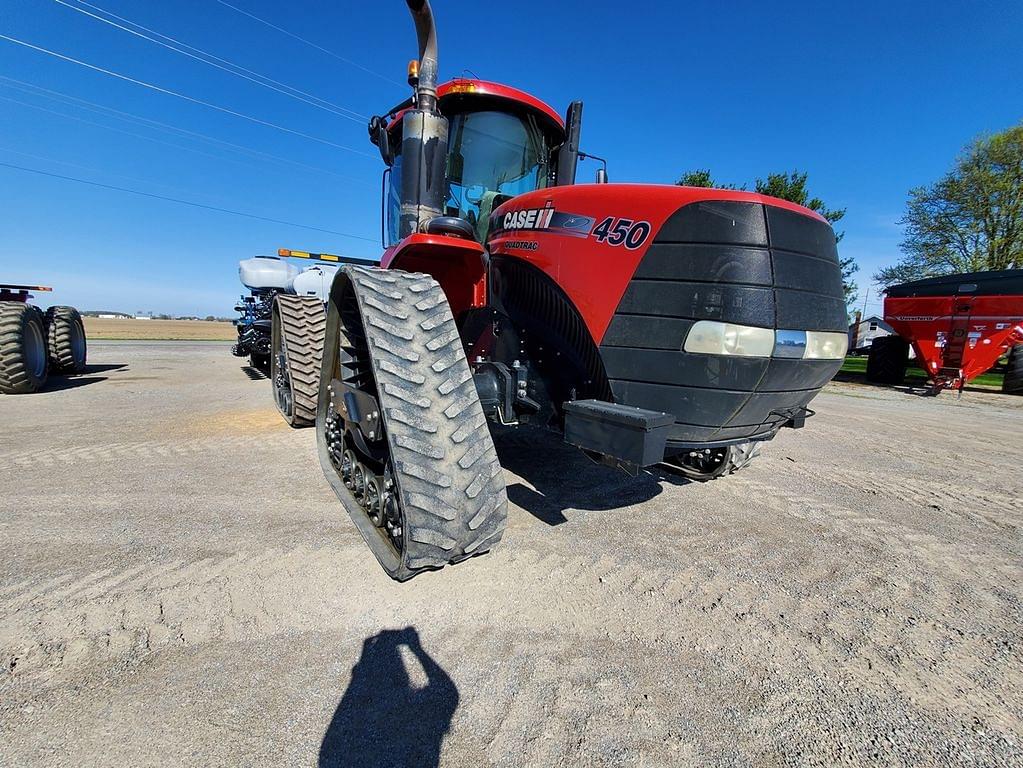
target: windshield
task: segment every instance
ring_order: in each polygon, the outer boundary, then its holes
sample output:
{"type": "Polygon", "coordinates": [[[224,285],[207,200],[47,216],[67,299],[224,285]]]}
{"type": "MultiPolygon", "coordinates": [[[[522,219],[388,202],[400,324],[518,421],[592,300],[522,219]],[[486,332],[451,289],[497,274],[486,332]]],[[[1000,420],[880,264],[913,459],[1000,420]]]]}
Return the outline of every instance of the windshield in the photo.
{"type": "MultiPolygon", "coordinates": [[[[504,199],[547,186],[550,153],[545,136],[533,117],[494,111],[479,111],[454,115],[449,118],[449,137],[446,173],[448,184],[445,214],[466,219],[472,224],[481,243],[485,241],[490,214],[504,199]]],[[[402,166],[399,139],[398,150],[393,165],[386,173],[389,178],[385,190],[384,213],[385,238],[388,246],[400,240],[399,230],[402,166]]]]}
{"type": "Polygon", "coordinates": [[[488,219],[498,195],[512,197],[547,185],[549,154],[544,135],[533,117],[493,111],[480,111],[451,116],[449,128],[449,148],[447,168],[448,185],[447,214],[464,218],[474,225],[481,241],[485,238],[488,219]]]}

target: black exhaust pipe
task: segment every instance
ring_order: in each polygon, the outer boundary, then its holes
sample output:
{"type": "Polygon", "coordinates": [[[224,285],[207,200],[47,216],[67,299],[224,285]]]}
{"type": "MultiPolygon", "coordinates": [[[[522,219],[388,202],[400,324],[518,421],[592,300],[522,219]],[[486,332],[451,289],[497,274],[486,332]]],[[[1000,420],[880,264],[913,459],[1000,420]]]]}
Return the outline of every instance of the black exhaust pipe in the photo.
{"type": "Polygon", "coordinates": [[[446,181],[445,177],[448,139],[448,122],[437,109],[437,33],[429,0],[405,0],[416,25],[419,50],[419,68],[415,107],[405,112],[402,121],[402,165],[400,227],[400,238],[422,230],[430,219],[443,215],[443,205],[446,194],[446,181]]]}

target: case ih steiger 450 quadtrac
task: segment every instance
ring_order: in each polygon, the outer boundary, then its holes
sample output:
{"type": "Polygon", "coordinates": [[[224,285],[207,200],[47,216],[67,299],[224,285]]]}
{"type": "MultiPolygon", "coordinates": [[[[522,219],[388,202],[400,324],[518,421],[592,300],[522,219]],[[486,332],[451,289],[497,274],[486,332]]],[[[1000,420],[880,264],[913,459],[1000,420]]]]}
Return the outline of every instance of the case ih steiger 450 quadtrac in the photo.
{"type": "Polygon", "coordinates": [[[437,38],[429,1],[406,0],[416,24],[421,56],[408,70],[414,95],[368,125],[385,164],[384,223],[386,245],[379,268],[345,265],[337,272],[328,298],[316,421],[319,457],[327,478],[387,573],[398,580],[487,551],[499,541],[506,523],[505,483],[487,424],[533,424],[562,430],[566,440],[599,461],[634,472],[654,466],[702,481],[742,468],[781,427],[802,427],[810,401],[840,368],[847,344],[847,318],[834,232],[818,214],[788,202],[746,192],[633,184],[575,184],[582,104],[572,103],[565,118],[525,92],[486,81],[460,79],[437,86],[437,38]]]}
{"type": "Polygon", "coordinates": [[[1009,394],[1023,394],[1023,269],[1007,270],[937,276],[890,287],[885,290],[884,319],[897,334],[874,340],[869,353],[867,372],[868,381],[899,386],[905,381],[910,344],[931,382],[931,391],[934,395],[946,388],[962,390],[966,383],[992,368],[1003,354],[1009,354],[1002,390],[1009,394]]]}
{"type": "Polygon", "coordinates": [[[50,374],[76,374],[85,371],[87,350],[84,326],[77,309],[67,306],[52,306],[45,312],[29,303],[32,291],[49,292],[51,287],[0,284],[0,394],[20,394],[36,392],[44,387],[50,374]]]}

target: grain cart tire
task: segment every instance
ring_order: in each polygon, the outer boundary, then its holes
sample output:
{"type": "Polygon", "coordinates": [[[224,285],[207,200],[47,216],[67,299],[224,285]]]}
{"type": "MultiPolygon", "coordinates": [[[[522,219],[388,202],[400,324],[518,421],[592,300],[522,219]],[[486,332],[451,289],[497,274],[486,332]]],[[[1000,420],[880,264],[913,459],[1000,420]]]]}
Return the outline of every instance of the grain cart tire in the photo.
{"type": "Polygon", "coordinates": [[[38,308],[21,302],[0,302],[0,393],[11,394],[35,393],[45,385],[48,374],[48,356],[44,316],[38,308]]]}
{"type": "Polygon", "coordinates": [[[506,525],[507,501],[504,477],[447,299],[439,285],[429,275],[347,266],[335,276],[328,307],[317,417],[317,439],[321,464],[327,478],[386,573],[396,580],[406,580],[425,570],[435,569],[491,550],[499,541],[506,525]]]}
{"type": "Polygon", "coordinates": [[[323,304],[319,297],[278,294],[273,307],[272,320],[270,375],[276,404],[283,417],[293,427],[305,427],[315,423],[326,316],[323,304]]]}
{"type": "Polygon", "coordinates": [[[1002,391],[1008,394],[1023,395],[1023,344],[1017,344],[1010,349],[1002,386],[1002,391]]]}
{"type": "Polygon", "coordinates": [[[749,441],[742,443],[699,451],[689,451],[667,459],[658,466],[672,474],[678,475],[694,481],[705,482],[723,477],[747,467],[760,452],[760,442],[749,441]]]}
{"type": "Polygon", "coordinates": [[[50,373],[79,374],[86,370],[87,345],[85,329],[80,313],[74,307],[64,306],[53,306],[46,310],[45,317],[50,373]]]}
{"type": "Polygon", "coordinates": [[[900,385],[904,383],[908,364],[909,344],[904,338],[894,335],[876,338],[870,347],[866,369],[866,379],[870,382],[889,385],[900,385]]]}

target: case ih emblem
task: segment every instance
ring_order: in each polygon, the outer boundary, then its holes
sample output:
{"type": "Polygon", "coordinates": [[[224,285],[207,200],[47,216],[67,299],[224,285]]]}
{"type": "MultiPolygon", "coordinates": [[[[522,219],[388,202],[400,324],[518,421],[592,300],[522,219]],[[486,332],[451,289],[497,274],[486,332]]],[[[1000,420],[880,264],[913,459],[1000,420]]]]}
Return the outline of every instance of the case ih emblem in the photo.
{"type": "Polygon", "coordinates": [[[593,217],[556,211],[553,204],[549,202],[542,208],[522,209],[508,212],[502,216],[494,216],[495,232],[504,232],[518,230],[542,230],[559,234],[580,237],[588,236],[595,220],[593,217]]]}
{"type": "Polygon", "coordinates": [[[507,213],[504,217],[501,227],[506,230],[517,229],[544,229],[548,228],[555,213],[553,205],[549,202],[543,209],[524,209],[507,213]]]}

